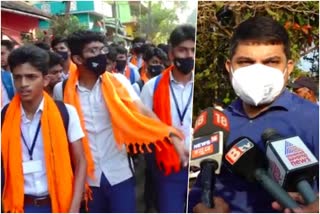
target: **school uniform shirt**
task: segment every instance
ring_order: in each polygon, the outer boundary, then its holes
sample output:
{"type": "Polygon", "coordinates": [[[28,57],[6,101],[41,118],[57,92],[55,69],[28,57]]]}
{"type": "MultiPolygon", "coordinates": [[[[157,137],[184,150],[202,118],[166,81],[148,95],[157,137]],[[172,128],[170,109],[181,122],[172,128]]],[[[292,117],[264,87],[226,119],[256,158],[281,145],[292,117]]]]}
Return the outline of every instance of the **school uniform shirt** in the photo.
{"type": "Polygon", "coordinates": [[[134,83],[133,85],[132,83],[132,86],[137,95],[140,96],[141,92],[140,88],[138,83],[134,83]]]}
{"type": "MultiPolygon", "coordinates": [[[[43,170],[39,172],[27,174],[24,175],[24,193],[29,195],[38,196],[45,196],[49,194],[48,189],[47,178],[45,166],[44,148],[42,134],[42,129],[40,125],[40,130],[37,138],[35,143],[35,147],[32,156],[34,161],[39,160],[42,162],[42,166],[43,170]]],[[[31,148],[33,140],[35,136],[38,125],[40,121],[44,106],[44,100],[43,98],[32,120],[29,120],[26,116],[24,109],[21,104],[21,131],[24,138],[29,148],[31,148]]],[[[69,116],[69,120],[67,137],[69,142],[72,143],[84,137],[84,134],[80,124],[80,120],[77,113],[75,108],[73,106],[66,104],[66,106],[69,116]]],[[[23,162],[30,160],[28,149],[23,142],[23,138],[21,136],[21,143],[23,155],[22,154],[23,162]]]]}
{"type": "MultiPolygon", "coordinates": [[[[88,182],[90,186],[99,187],[102,173],[105,175],[111,185],[115,185],[132,177],[132,172],[130,168],[127,153],[124,145],[120,151],[116,144],[112,128],[112,125],[110,115],[102,94],[101,87],[101,79],[99,78],[91,90],[81,86],[80,86],[78,82],[76,86],[79,97],[82,110],[84,116],[85,128],[88,134],[89,146],[92,154],[95,167],[95,180],[88,178],[88,182]]],[[[133,100],[139,100],[139,98],[133,89],[130,83],[124,75],[115,72],[114,76],[127,88],[128,92],[133,100]]],[[[54,89],[54,98],[58,100],[63,100],[62,91],[62,83],[58,83],[54,89]]],[[[123,121],[125,126],[125,121],[123,121]]]]}
{"type": "MultiPolygon", "coordinates": [[[[173,96],[172,92],[169,88],[170,94],[170,104],[172,120],[172,126],[180,130],[184,133],[185,137],[185,148],[189,150],[191,138],[192,123],[193,89],[193,75],[189,82],[185,86],[181,83],[176,81],[173,77],[170,71],[170,85],[171,83],[175,95],[177,99],[178,106],[181,114],[186,107],[190,95],[192,96],[191,101],[187,109],[182,125],[179,116],[175,102],[173,96]]],[[[141,100],[147,108],[148,107],[153,112],[153,100],[155,83],[157,76],[148,81],[143,87],[140,96],[141,100]]]]}
{"type": "Polygon", "coordinates": [[[1,109],[9,103],[10,101],[7,91],[4,86],[2,82],[1,83],[1,109]]]}

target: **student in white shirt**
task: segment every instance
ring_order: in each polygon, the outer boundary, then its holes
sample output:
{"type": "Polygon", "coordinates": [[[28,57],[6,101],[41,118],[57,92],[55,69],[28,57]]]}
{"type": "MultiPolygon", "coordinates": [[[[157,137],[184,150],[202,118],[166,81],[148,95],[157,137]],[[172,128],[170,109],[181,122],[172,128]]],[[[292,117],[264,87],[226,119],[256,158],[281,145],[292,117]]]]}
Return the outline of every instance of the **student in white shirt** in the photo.
{"type": "Polygon", "coordinates": [[[47,76],[49,57],[46,51],[32,45],[27,45],[14,50],[10,55],[8,59],[17,93],[9,105],[2,110],[3,121],[2,132],[2,156],[4,185],[2,203],[5,212],[79,212],[84,190],[84,185],[86,173],[86,162],[81,141],[84,134],[81,128],[79,118],[74,107],[60,103],[69,115],[69,120],[65,127],[63,114],[61,109],[44,90],[49,81],[47,76]]]}

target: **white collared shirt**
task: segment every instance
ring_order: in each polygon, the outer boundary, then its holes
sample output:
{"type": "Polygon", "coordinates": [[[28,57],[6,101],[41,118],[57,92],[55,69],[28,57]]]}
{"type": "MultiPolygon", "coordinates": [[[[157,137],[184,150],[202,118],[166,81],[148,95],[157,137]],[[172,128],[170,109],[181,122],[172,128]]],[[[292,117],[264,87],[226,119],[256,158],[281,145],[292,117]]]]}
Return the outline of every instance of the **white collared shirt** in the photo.
{"type": "MultiPolygon", "coordinates": [[[[24,193],[29,195],[38,196],[43,196],[48,195],[48,188],[45,164],[44,147],[43,142],[42,131],[41,127],[36,141],[34,150],[32,156],[34,161],[38,160],[42,161],[42,168],[45,169],[41,172],[32,173],[28,174],[24,174],[24,193]]],[[[29,148],[31,148],[32,142],[35,136],[38,125],[41,118],[42,113],[44,106],[44,100],[43,98],[32,120],[29,120],[26,116],[24,109],[21,104],[21,130],[24,138],[29,148]]],[[[84,134],[80,124],[80,121],[75,108],[73,106],[66,104],[66,107],[69,114],[68,135],[68,142],[72,143],[82,138],[84,134]]],[[[21,143],[23,155],[22,157],[23,162],[29,161],[30,157],[27,148],[23,142],[22,136],[21,138],[21,143]]]]}
{"type": "Polygon", "coordinates": [[[1,103],[1,109],[9,103],[10,101],[7,91],[2,82],[1,80],[1,100],[2,98],[1,103]]]}
{"type": "MultiPolygon", "coordinates": [[[[192,115],[193,97],[193,93],[191,98],[191,102],[187,109],[183,122],[183,126],[181,123],[174,99],[171,91],[169,88],[170,94],[170,104],[172,120],[172,126],[182,131],[186,137],[185,142],[186,149],[190,150],[191,133],[192,125],[192,115]]],[[[187,105],[188,99],[193,90],[193,75],[189,82],[185,86],[181,83],[177,82],[173,77],[170,71],[170,85],[171,83],[175,95],[177,99],[177,101],[181,114],[187,105]]],[[[141,100],[144,104],[146,106],[151,110],[153,110],[153,103],[154,89],[155,83],[157,76],[147,82],[142,89],[140,96],[141,100]]]]}
{"type": "MultiPolygon", "coordinates": [[[[128,158],[126,150],[124,146],[121,150],[118,149],[115,141],[110,118],[110,114],[104,100],[101,88],[101,79],[98,79],[91,91],[77,84],[77,89],[84,118],[86,130],[88,134],[89,145],[93,156],[95,167],[95,180],[89,179],[88,180],[89,185],[99,187],[102,173],[106,176],[111,185],[115,185],[133,176],[129,166],[128,158]]],[[[126,88],[133,100],[139,100],[139,98],[133,89],[129,81],[123,74],[115,73],[114,75],[126,88]]],[[[62,91],[62,83],[58,83],[54,89],[54,98],[58,100],[63,100],[62,91]]],[[[126,121],[123,122],[125,126],[126,121]]]]}

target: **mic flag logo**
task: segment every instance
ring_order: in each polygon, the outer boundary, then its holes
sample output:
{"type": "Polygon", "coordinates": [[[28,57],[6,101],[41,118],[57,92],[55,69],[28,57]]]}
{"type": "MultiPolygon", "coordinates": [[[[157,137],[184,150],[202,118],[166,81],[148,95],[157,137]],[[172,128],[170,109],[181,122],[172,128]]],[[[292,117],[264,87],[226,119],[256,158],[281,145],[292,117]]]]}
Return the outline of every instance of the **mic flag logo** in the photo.
{"type": "Polygon", "coordinates": [[[217,152],[218,152],[218,148],[216,148],[219,141],[219,135],[217,134],[213,134],[215,135],[210,136],[207,140],[198,142],[193,145],[192,146],[192,150],[191,157],[192,159],[196,159],[202,157],[213,154],[217,152]]]}
{"type": "Polygon", "coordinates": [[[289,161],[292,166],[297,167],[297,166],[305,164],[311,162],[311,161],[306,153],[302,149],[291,143],[287,141],[285,141],[285,155],[289,161]]]}
{"type": "Polygon", "coordinates": [[[254,147],[254,144],[251,142],[246,138],[244,138],[239,142],[234,145],[233,146],[228,152],[225,156],[225,159],[232,165],[237,162],[240,157],[249,150],[254,147]]]}

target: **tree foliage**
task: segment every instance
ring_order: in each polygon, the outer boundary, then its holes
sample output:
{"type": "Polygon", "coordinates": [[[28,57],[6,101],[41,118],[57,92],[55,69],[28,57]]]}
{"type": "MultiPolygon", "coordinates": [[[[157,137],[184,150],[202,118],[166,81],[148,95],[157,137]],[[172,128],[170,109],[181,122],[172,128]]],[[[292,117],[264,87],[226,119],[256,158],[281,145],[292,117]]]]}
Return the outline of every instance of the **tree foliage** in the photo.
{"type": "Polygon", "coordinates": [[[50,24],[50,28],[51,34],[55,36],[55,37],[59,36],[66,37],[72,33],[77,31],[79,30],[83,30],[88,28],[88,26],[86,26],[82,25],[76,16],[68,15],[64,15],[66,16],[55,16],[51,19],[50,24]]]}
{"type": "Polygon", "coordinates": [[[162,2],[153,2],[151,1],[150,21],[149,18],[148,17],[148,13],[144,15],[139,19],[138,24],[137,32],[135,36],[140,36],[138,35],[141,31],[142,34],[148,34],[148,26],[149,20],[150,22],[150,27],[149,38],[152,42],[156,44],[161,43],[166,43],[172,30],[176,27],[178,18],[175,12],[175,8],[170,9],[163,7],[162,2]]]}
{"type": "MultiPolygon", "coordinates": [[[[212,2],[202,1],[198,1],[198,7],[196,61],[196,69],[194,93],[194,115],[198,115],[201,110],[218,102],[227,105],[234,100],[236,96],[233,91],[227,72],[224,65],[229,53],[229,42],[234,29],[243,21],[250,17],[257,15],[266,15],[271,16],[285,27],[288,31],[291,43],[292,58],[296,61],[319,47],[319,10],[319,2],[315,1],[296,1],[292,2],[284,1],[264,1],[220,2],[216,1],[212,2]]],[[[298,76],[302,71],[296,67],[293,76],[298,76]]],[[[314,70],[319,72],[319,68],[314,70]]]]}

